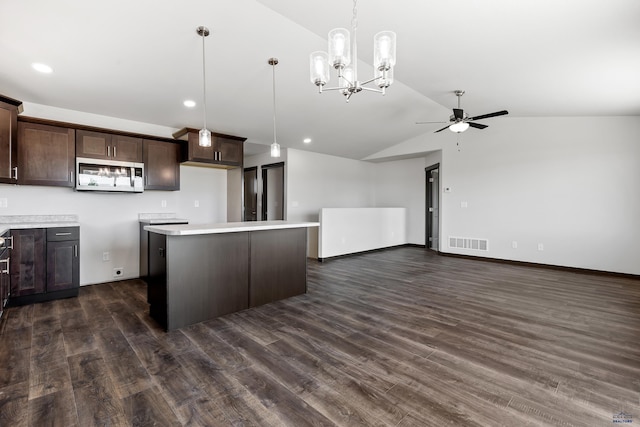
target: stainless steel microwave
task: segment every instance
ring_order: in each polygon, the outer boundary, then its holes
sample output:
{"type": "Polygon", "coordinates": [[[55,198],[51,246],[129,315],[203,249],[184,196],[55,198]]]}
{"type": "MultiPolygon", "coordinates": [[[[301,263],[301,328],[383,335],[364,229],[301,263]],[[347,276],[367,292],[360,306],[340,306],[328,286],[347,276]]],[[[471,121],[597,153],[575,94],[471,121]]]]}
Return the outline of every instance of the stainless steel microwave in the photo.
{"type": "Polygon", "coordinates": [[[87,191],[128,192],[144,192],[144,187],[143,180],[144,164],[140,163],[84,158],[76,157],[76,190],[87,191]]]}

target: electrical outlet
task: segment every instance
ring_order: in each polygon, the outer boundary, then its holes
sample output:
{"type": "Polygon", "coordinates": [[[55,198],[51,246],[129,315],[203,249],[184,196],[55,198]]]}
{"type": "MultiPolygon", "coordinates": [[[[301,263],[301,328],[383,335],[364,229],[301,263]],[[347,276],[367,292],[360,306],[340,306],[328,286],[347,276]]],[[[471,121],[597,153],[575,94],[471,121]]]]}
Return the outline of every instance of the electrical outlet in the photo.
{"type": "Polygon", "coordinates": [[[110,260],[110,253],[108,252],[103,252],[103,254],[102,258],[103,262],[111,261],[110,260]]]}
{"type": "Polygon", "coordinates": [[[200,205],[199,200],[195,200],[194,203],[194,207],[198,208],[200,205]]]}
{"type": "Polygon", "coordinates": [[[0,208],[7,208],[8,206],[8,199],[6,198],[0,198],[0,208]]]}
{"type": "Polygon", "coordinates": [[[161,200],[161,207],[166,208],[167,206],[167,201],[165,200],[161,200]]]}
{"type": "Polygon", "coordinates": [[[512,245],[511,245],[513,249],[517,249],[518,245],[517,241],[512,241],[512,245]]]}
{"type": "Polygon", "coordinates": [[[122,267],[118,267],[113,269],[113,278],[122,277],[124,273],[124,271],[122,267]]]}
{"type": "Polygon", "coordinates": [[[468,202],[466,201],[462,201],[461,204],[461,208],[467,208],[468,206],[468,202]]]}
{"type": "Polygon", "coordinates": [[[544,250],[544,246],[543,243],[538,243],[538,247],[537,245],[538,251],[542,251],[544,250]]]}

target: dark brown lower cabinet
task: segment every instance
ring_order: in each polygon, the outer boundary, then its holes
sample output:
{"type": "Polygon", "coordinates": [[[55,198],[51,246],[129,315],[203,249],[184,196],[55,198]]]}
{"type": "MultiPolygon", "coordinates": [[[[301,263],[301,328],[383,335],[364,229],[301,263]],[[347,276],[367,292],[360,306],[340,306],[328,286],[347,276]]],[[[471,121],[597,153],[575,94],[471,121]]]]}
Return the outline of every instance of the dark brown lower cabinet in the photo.
{"type": "Polygon", "coordinates": [[[150,304],[150,315],[167,330],[171,330],[270,302],[306,293],[306,265],[307,227],[300,228],[174,236],[149,232],[149,255],[148,300],[150,304]]]}
{"type": "Polygon", "coordinates": [[[10,284],[11,294],[9,300],[10,305],[20,305],[62,298],[77,296],[79,288],[79,227],[58,227],[45,229],[30,229],[12,230],[13,246],[10,257],[10,284]]]}
{"type": "Polygon", "coordinates": [[[37,294],[44,293],[46,289],[46,238],[45,229],[17,229],[10,232],[13,238],[13,248],[11,251],[10,271],[11,289],[11,296],[14,298],[37,294]]]}
{"type": "Polygon", "coordinates": [[[0,257],[0,320],[9,296],[10,288],[10,279],[9,275],[10,271],[10,233],[8,231],[0,235],[0,257]]]}

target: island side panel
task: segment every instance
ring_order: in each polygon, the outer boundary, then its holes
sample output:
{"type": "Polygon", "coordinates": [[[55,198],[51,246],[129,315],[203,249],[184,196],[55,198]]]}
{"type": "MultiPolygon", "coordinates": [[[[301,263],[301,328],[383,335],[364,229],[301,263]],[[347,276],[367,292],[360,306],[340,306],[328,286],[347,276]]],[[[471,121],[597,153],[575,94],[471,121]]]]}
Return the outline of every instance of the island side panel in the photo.
{"type": "Polygon", "coordinates": [[[167,288],[166,265],[166,236],[161,234],[151,232],[148,236],[148,256],[148,273],[146,278],[148,294],[148,301],[150,305],[150,316],[160,324],[163,328],[167,329],[167,288]]]}
{"type": "Polygon", "coordinates": [[[250,265],[251,271],[249,291],[249,306],[252,307],[306,293],[307,285],[306,278],[307,246],[307,227],[298,228],[256,231],[251,232],[251,260],[250,265]]]}
{"type": "Polygon", "coordinates": [[[167,330],[171,330],[248,308],[249,270],[249,232],[244,232],[178,236],[167,236],[167,307],[168,313],[167,330]]]}

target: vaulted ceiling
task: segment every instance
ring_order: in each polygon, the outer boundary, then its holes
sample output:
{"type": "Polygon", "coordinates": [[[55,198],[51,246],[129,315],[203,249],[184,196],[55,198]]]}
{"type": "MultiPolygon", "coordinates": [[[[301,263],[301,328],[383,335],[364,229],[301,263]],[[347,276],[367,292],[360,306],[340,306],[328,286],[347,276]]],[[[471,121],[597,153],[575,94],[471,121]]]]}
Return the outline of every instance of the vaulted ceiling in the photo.
{"type": "Polygon", "coordinates": [[[247,137],[250,143],[269,145],[273,140],[272,71],[267,58],[278,57],[276,93],[278,141],[283,146],[359,159],[423,133],[431,133],[441,125],[415,125],[416,121],[446,121],[456,103],[455,89],[467,90],[462,100],[465,111],[475,115],[507,108],[511,115],[485,121],[493,127],[513,116],[595,116],[640,115],[640,2],[636,0],[456,0],[402,0],[398,1],[362,0],[358,3],[358,48],[360,80],[372,76],[372,38],[380,30],[395,30],[398,42],[395,81],[385,96],[368,92],[356,93],[348,104],[338,92],[319,93],[309,79],[308,53],[326,49],[326,33],[334,27],[350,28],[353,3],[347,0],[304,1],[296,0],[164,0],[108,1],[53,0],[0,1],[0,93],[24,101],[177,128],[202,126],[202,44],[195,27],[205,25],[213,31],[206,41],[207,75],[207,123],[210,130],[247,137]],[[36,61],[52,66],[52,74],[40,74],[30,67],[36,61]],[[190,110],[182,105],[184,99],[193,99],[199,104],[190,110]],[[301,141],[306,137],[313,139],[309,145],[301,141]]]}

